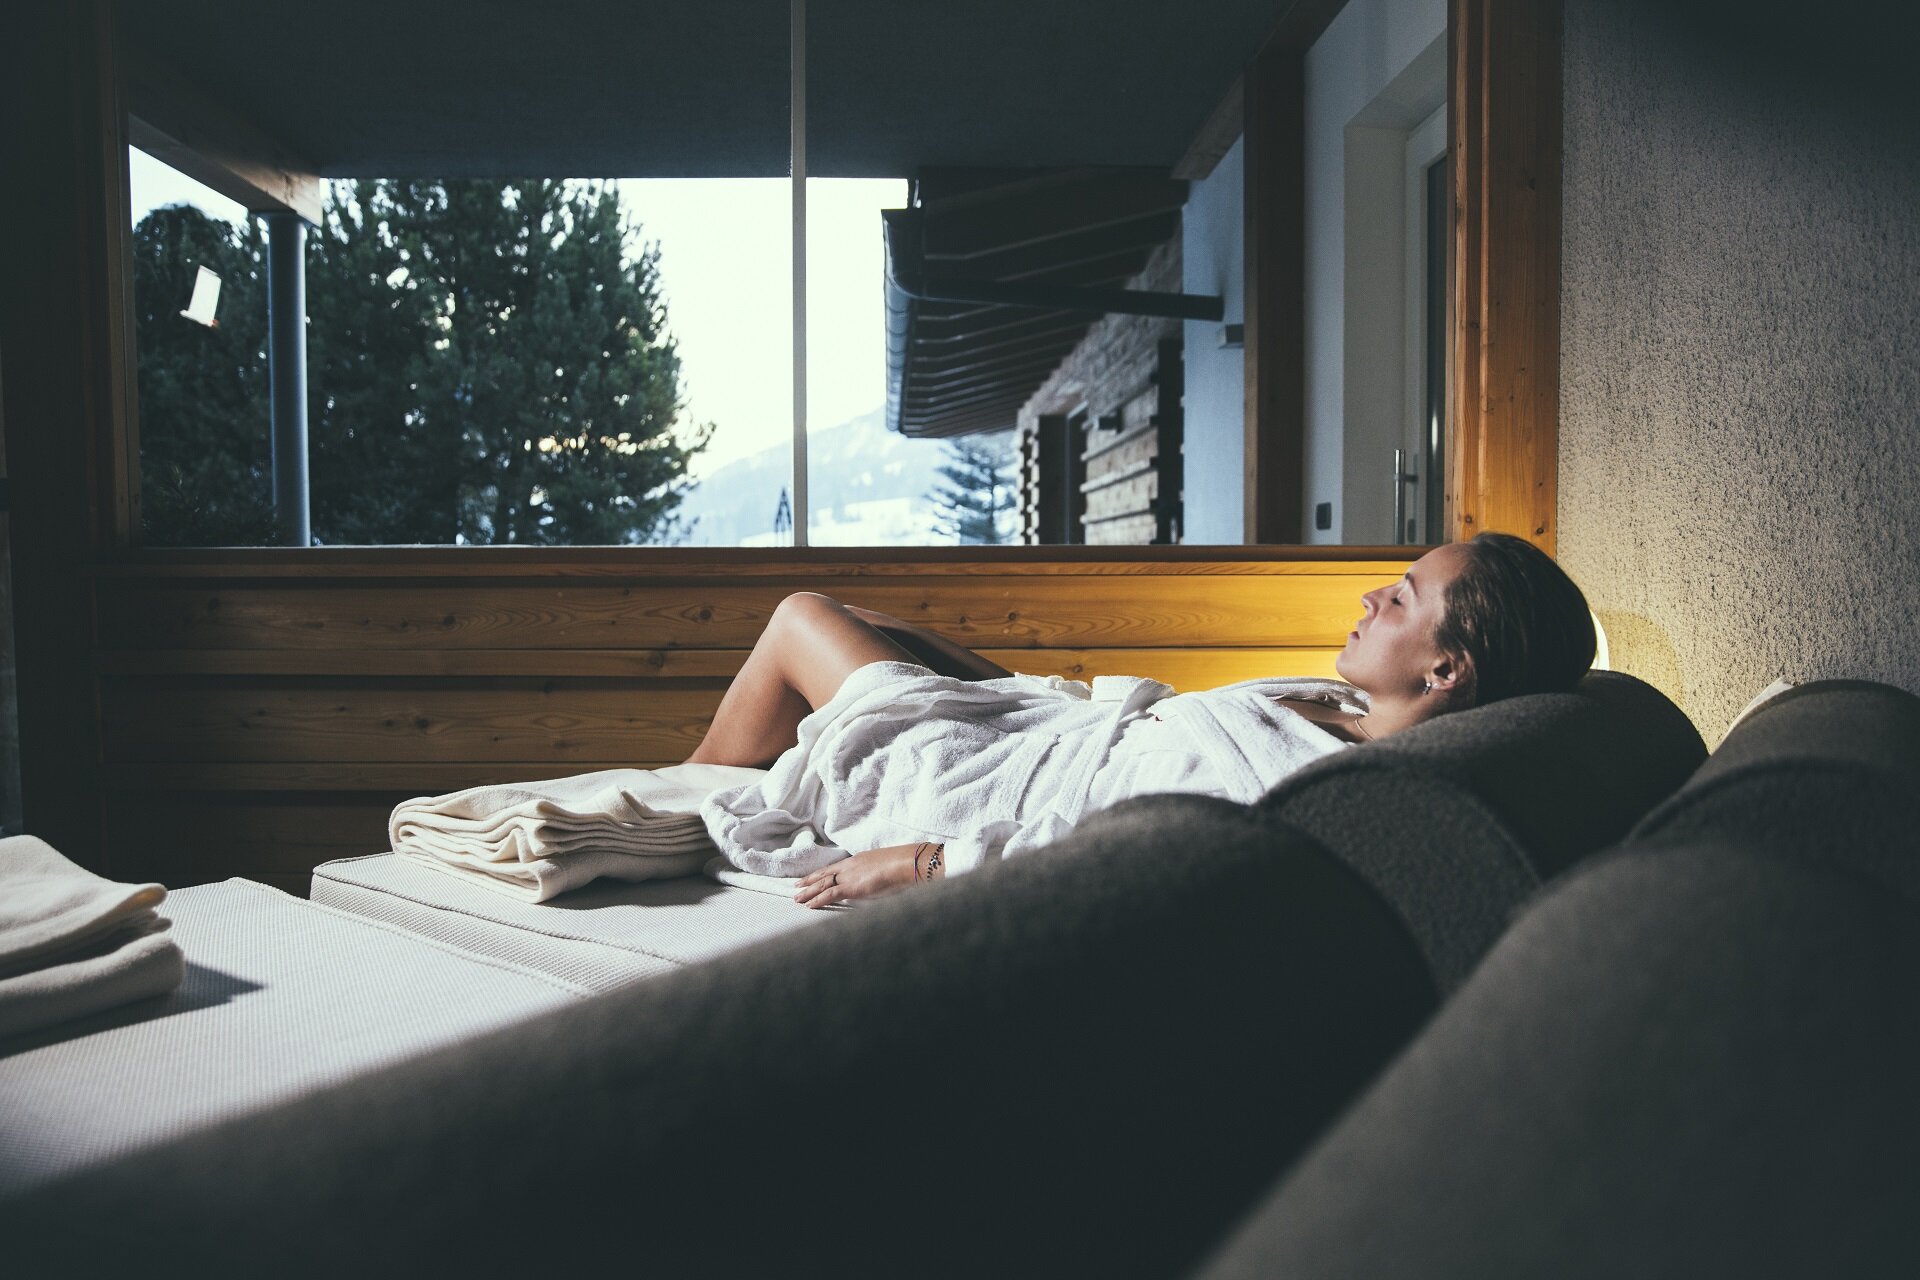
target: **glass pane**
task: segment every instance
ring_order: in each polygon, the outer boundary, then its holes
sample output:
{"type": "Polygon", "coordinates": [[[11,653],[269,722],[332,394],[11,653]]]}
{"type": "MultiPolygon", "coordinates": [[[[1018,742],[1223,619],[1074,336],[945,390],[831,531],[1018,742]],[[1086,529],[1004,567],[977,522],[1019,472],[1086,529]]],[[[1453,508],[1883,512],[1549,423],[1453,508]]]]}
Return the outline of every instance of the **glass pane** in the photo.
{"type": "Polygon", "coordinates": [[[901,432],[946,441],[947,526],[1032,543],[1149,544],[1179,538],[1183,409],[1182,319],[1165,311],[1183,290],[1181,227],[1190,184],[1140,168],[1087,167],[1046,170],[927,168],[915,178],[913,207],[886,220],[893,303],[890,342],[901,432]]]}
{"type": "Polygon", "coordinates": [[[1427,190],[1430,165],[1446,153],[1446,5],[1437,0],[1350,0],[1307,53],[1304,131],[1306,192],[1305,493],[1309,543],[1394,546],[1433,537],[1428,500],[1442,486],[1429,460],[1430,287],[1427,190]]]}
{"type": "Polygon", "coordinates": [[[678,349],[688,430],[711,430],[705,447],[690,458],[688,488],[678,512],[681,543],[694,546],[771,546],[792,544],[792,330],[791,183],[780,179],[656,179],[623,181],[617,185],[648,241],[656,245],[667,328],[678,349]]]}
{"type": "MultiPolygon", "coordinates": [[[[693,526],[683,502],[704,449],[737,435],[738,409],[723,398],[730,370],[713,368],[714,312],[741,295],[740,261],[780,245],[785,217],[754,192],[777,183],[521,180],[367,180],[334,183],[323,226],[310,236],[308,261],[310,429],[314,534],[321,543],[670,544],[686,541],[693,526]]],[[[757,343],[735,361],[730,375],[754,383],[779,382],[786,367],[784,326],[776,341],[757,343]]]]}
{"type": "Polygon", "coordinates": [[[813,179],[807,182],[809,542],[819,546],[916,546],[1006,542],[1013,534],[1010,433],[948,441],[908,438],[886,424],[885,258],[881,211],[905,207],[909,189],[905,179],[813,179]]]}
{"type": "Polygon", "coordinates": [[[129,165],[141,478],[142,540],[150,545],[247,545],[273,541],[263,232],[243,207],[137,149],[129,149],[129,165]]]}

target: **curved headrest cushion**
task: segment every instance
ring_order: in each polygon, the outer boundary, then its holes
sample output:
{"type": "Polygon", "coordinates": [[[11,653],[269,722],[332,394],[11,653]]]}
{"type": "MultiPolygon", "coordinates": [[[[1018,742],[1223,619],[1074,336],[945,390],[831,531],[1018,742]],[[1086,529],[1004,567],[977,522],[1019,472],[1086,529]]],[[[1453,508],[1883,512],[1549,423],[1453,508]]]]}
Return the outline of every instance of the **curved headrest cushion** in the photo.
{"type": "Polygon", "coordinates": [[[1834,680],[1799,685],[1759,707],[1740,722],[1687,784],[1639,823],[1628,838],[1634,842],[1661,843],[1730,839],[1751,847],[1841,860],[1920,901],[1920,827],[1910,803],[1920,788],[1920,697],[1891,686],[1868,681],[1834,680]]]}
{"type": "Polygon", "coordinates": [[[1617,841],[1640,816],[1681,784],[1706,756],[1705,745],[1685,714],[1653,687],[1623,673],[1593,672],[1572,693],[1527,695],[1436,718],[1401,734],[1328,757],[1297,773],[1259,802],[1262,811],[1307,831],[1371,881],[1405,918],[1445,985],[1463,976],[1502,932],[1515,907],[1536,888],[1585,855],[1617,841]]]}

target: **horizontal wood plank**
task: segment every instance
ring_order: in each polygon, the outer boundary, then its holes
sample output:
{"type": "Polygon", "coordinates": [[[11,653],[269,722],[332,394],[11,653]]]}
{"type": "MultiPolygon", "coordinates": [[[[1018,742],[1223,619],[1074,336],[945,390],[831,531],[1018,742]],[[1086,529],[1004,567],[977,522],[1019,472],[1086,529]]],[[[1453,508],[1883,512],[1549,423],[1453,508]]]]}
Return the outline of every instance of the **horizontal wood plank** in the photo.
{"type": "MultiPolygon", "coordinates": [[[[102,674],[117,676],[307,676],[378,678],[450,677],[624,678],[636,681],[727,680],[736,674],[747,653],[746,649],[649,651],[445,650],[394,650],[371,653],[294,650],[166,650],[109,654],[102,663],[102,674]]],[[[1326,674],[1337,647],[1297,647],[1293,648],[1247,648],[979,649],[980,654],[1011,670],[1082,678],[1092,674],[1149,675],[1185,690],[1202,689],[1263,674],[1326,674]]]]}
{"type": "MultiPolygon", "coordinates": [[[[623,764],[678,762],[696,747],[723,694],[722,682],[649,686],[602,680],[405,682],[253,677],[244,679],[118,678],[103,682],[101,701],[107,762],[375,763],[380,764],[551,761],[575,770],[623,764]]],[[[1023,662],[1031,653],[1002,653],[1016,665],[1081,679],[1103,674],[1145,674],[1181,687],[1206,687],[1263,674],[1319,674],[1327,661],[1325,649],[1249,658],[1243,650],[1136,655],[1140,661],[1116,663],[1098,651],[1050,652],[1045,663],[1023,662]]]]}
{"type": "MultiPolygon", "coordinates": [[[[361,651],[455,649],[701,649],[750,647],[788,587],[720,584],[698,587],[346,586],[315,590],[282,585],[242,588],[144,586],[102,594],[99,604],[100,647],[107,652],[205,648],[361,651]]],[[[1393,574],[1309,575],[1277,583],[1257,577],[906,579],[843,584],[837,598],[924,625],[971,647],[1172,647],[1325,645],[1343,641],[1361,594],[1398,577],[1393,574]]]]}
{"type": "Polygon", "coordinates": [[[293,684],[107,683],[101,691],[104,749],[108,762],[155,760],[357,761],[361,762],[551,760],[558,762],[685,759],[698,744],[722,694],[720,689],[604,687],[611,682],[553,682],[541,685],[502,681],[476,687],[293,684]]]}
{"type": "Polygon", "coordinates": [[[102,675],[224,675],[470,678],[474,677],[615,678],[638,681],[697,680],[730,680],[738,671],[750,649],[739,647],[722,649],[439,649],[435,648],[363,650],[287,649],[170,649],[109,651],[100,655],[99,670],[102,675]]]}
{"type": "Polygon", "coordinates": [[[312,586],[367,579],[457,582],[530,579],[653,582],[746,579],[786,580],[910,576],[1170,576],[1190,574],[1272,576],[1400,572],[1427,547],[1247,547],[1195,544],[1156,548],[1149,558],[1125,549],[1050,546],[1001,546],[985,557],[976,548],[819,548],[800,553],[779,549],[696,548],[385,547],[146,549],[101,561],[87,570],[98,581],[290,579],[312,586]]]}

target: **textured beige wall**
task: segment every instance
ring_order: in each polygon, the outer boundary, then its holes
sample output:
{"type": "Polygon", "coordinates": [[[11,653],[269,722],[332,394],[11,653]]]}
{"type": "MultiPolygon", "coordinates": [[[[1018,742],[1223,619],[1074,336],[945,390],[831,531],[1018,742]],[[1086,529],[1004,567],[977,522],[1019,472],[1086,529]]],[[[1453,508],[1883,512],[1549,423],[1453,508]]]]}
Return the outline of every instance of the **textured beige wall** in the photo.
{"type": "Polygon", "coordinates": [[[1751,695],[1776,677],[1860,676],[1920,689],[1920,132],[1912,126],[1911,71],[1898,79],[1873,38],[1804,40],[1808,22],[1835,21],[1835,10],[1804,10],[1791,47],[1754,37],[1761,23],[1716,23],[1636,0],[1566,0],[1560,553],[1608,629],[1615,666],[1652,681],[1680,702],[1712,743],[1751,695]]]}

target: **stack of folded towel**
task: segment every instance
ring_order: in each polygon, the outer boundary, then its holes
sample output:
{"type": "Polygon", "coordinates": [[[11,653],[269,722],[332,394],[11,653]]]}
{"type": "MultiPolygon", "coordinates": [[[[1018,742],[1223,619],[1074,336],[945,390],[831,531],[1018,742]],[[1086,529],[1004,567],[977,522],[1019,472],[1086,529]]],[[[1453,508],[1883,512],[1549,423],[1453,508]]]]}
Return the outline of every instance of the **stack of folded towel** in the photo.
{"type": "Polygon", "coordinates": [[[698,812],[710,792],[759,779],[764,771],[717,765],[688,764],[654,770],[616,769],[539,782],[482,786],[454,793],[405,801],[394,810],[389,827],[394,850],[434,867],[526,901],[541,902],[600,877],[639,881],[696,874],[716,852],[698,812]]]}
{"type": "Polygon", "coordinates": [[[180,949],[165,933],[171,923],[154,912],[168,892],[159,884],[133,885],[109,881],[80,867],[35,836],[0,839],[0,1037],[29,1031],[167,992],[183,981],[185,965],[180,949]]]}

